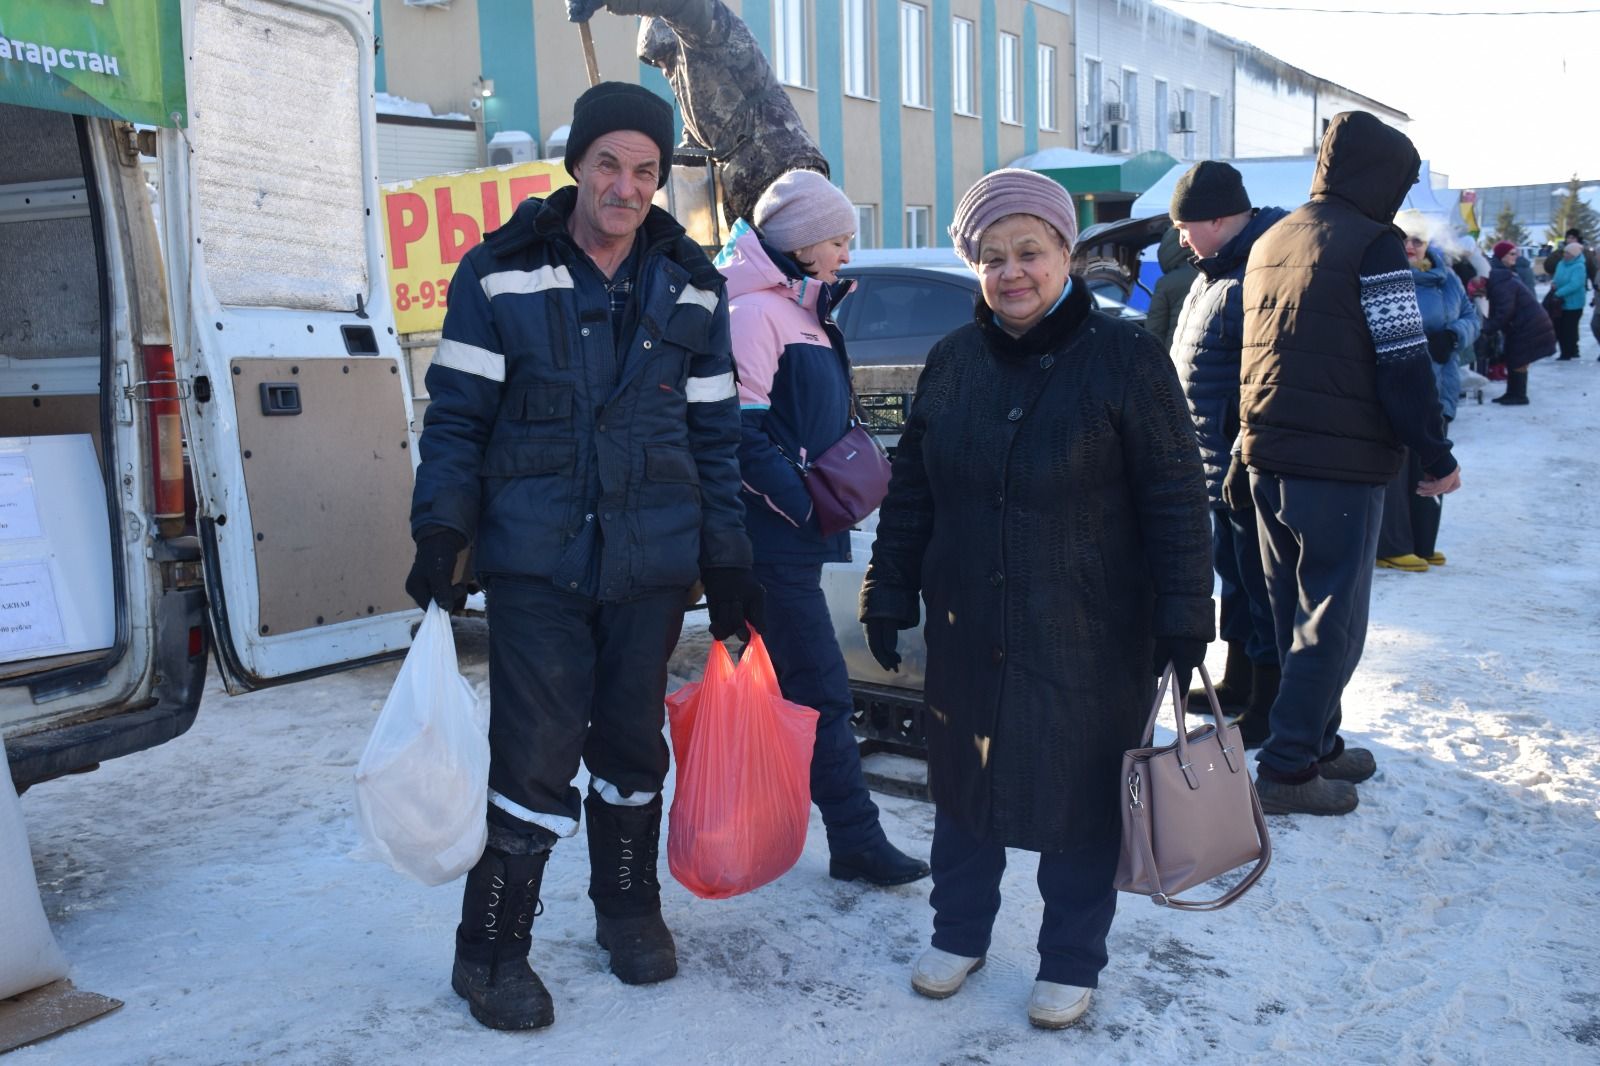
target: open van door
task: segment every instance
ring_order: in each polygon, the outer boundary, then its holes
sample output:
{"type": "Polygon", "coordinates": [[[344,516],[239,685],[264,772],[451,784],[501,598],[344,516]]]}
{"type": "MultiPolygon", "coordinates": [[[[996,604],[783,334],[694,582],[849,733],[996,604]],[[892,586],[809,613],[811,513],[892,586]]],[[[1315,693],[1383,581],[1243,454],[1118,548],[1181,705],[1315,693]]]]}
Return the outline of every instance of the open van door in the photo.
{"type": "Polygon", "coordinates": [[[414,463],[409,391],[385,291],[375,150],[374,43],[370,10],[337,0],[186,0],[183,10],[190,126],[160,131],[162,226],[173,315],[173,356],[196,495],[212,629],[225,682],[234,693],[403,652],[418,614],[402,587],[412,555],[408,518],[414,463]]]}

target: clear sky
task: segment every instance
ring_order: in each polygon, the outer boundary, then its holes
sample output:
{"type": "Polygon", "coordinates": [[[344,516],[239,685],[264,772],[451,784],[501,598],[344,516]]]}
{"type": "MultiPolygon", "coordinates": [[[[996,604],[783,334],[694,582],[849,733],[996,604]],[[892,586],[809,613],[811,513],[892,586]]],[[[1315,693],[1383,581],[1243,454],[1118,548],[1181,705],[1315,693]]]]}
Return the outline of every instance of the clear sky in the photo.
{"type": "Polygon", "coordinates": [[[1214,3],[1158,0],[1164,6],[1231,36],[1247,41],[1302,69],[1407,112],[1414,121],[1409,133],[1436,172],[1447,174],[1453,189],[1567,181],[1576,172],[1584,181],[1600,183],[1600,0],[1262,0],[1237,0],[1240,5],[1283,7],[1290,11],[1246,10],[1214,3]],[[1399,14],[1315,13],[1308,8],[1434,10],[1595,10],[1584,14],[1434,17],[1399,14]]]}

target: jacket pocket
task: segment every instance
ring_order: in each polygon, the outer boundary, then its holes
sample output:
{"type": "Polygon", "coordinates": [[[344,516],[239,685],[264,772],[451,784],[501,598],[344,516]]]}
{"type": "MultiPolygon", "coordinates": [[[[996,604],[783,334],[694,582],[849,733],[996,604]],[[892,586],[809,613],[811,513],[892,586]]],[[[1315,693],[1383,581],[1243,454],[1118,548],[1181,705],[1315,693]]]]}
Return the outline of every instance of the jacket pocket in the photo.
{"type": "Polygon", "coordinates": [[[572,470],[576,456],[576,442],[571,440],[507,440],[491,442],[485,452],[479,476],[489,478],[511,478],[555,473],[572,470]]]}
{"type": "Polygon", "coordinates": [[[511,394],[507,402],[508,416],[516,420],[536,422],[571,418],[573,406],[574,386],[568,383],[536,385],[509,390],[511,394]]]}
{"type": "Polygon", "coordinates": [[[691,352],[706,352],[710,350],[710,334],[712,323],[712,316],[699,306],[679,306],[668,319],[661,338],[666,342],[691,352]]]}
{"type": "Polygon", "coordinates": [[[682,446],[666,444],[646,444],[644,448],[645,454],[645,476],[647,480],[660,483],[678,483],[699,485],[698,468],[689,450],[682,446]]]}

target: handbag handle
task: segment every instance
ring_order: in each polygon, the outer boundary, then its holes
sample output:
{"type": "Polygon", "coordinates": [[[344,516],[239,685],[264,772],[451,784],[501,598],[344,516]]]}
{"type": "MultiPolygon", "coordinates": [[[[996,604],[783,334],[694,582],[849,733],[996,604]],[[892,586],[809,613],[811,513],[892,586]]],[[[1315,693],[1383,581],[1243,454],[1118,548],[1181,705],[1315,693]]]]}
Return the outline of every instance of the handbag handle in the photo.
{"type": "MultiPolygon", "coordinates": [[[[1249,789],[1255,826],[1261,846],[1260,858],[1248,874],[1237,884],[1214,900],[1206,901],[1185,900],[1159,893],[1152,894],[1150,898],[1159,905],[1187,911],[1206,911],[1222,909],[1234,902],[1256,883],[1266,871],[1272,856],[1272,847],[1261,804],[1252,784],[1249,789]]],[[[1152,850],[1148,828],[1133,834],[1147,869],[1158,870],[1152,850]]],[[[1142,819],[1146,816],[1141,808],[1136,815],[1142,819]]]]}
{"type": "MultiPolygon", "coordinates": [[[[1176,685],[1175,665],[1170,662],[1162,674],[1143,735],[1142,746],[1148,747],[1152,743],[1155,725],[1170,685],[1177,746],[1180,753],[1180,764],[1186,767],[1191,763],[1184,712],[1176,685]]],[[[1241,761],[1234,746],[1226,743],[1225,720],[1215,688],[1205,664],[1201,663],[1198,668],[1209,701],[1213,723],[1213,735],[1223,759],[1231,772],[1237,773],[1242,771],[1241,761]]],[[[1191,788],[1197,783],[1190,779],[1191,788]]]]}

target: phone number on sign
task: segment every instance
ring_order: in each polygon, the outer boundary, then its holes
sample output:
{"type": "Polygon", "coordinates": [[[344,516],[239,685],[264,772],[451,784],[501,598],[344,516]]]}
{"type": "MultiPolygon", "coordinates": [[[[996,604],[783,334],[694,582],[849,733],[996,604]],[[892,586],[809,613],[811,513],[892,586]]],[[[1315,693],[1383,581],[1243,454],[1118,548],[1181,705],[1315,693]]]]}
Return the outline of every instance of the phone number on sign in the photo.
{"type": "Polygon", "coordinates": [[[448,297],[449,281],[442,279],[435,281],[424,281],[419,284],[414,292],[409,284],[403,283],[396,284],[393,289],[393,305],[396,310],[402,312],[410,310],[415,305],[423,308],[444,307],[448,306],[448,297]]]}

